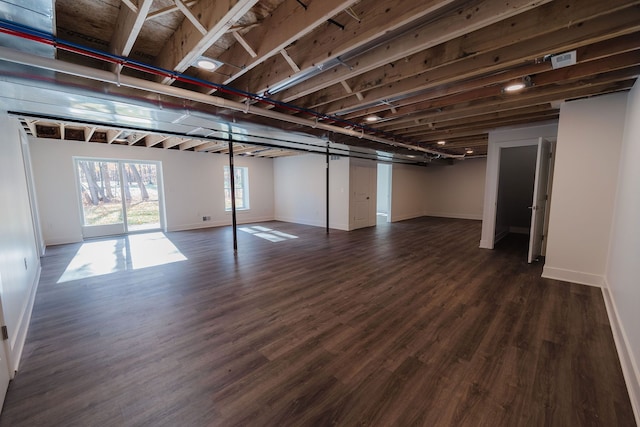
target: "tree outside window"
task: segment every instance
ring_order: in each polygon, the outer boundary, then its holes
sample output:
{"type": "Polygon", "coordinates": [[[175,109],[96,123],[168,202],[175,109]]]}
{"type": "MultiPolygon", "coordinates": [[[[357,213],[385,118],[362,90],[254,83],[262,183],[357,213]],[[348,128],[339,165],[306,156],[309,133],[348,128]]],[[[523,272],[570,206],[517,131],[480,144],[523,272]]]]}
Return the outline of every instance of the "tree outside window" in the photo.
{"type": "MultiPolygon", "coordinates": [[[[235,194],[236,210],[245,210],[249,209],[249,199],[248,176],[248,167],[234,167],[235,183],[235,194]]],[[[231,211],[231,192],[230,173],[230,169],[228,166],[224,166],[224,182],[225,204],[225,211],[231,211]]]]}

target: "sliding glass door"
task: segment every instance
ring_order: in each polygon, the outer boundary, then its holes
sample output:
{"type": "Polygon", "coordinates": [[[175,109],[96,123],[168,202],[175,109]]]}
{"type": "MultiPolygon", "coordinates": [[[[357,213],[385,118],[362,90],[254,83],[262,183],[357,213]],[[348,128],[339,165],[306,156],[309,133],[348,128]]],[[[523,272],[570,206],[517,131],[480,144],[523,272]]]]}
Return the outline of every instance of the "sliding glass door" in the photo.
{"type": "Polygon", "coordinates": [[[158,163],[144,162],[132,162],[96,159],[76,159],[76,171],[79,188],[83,227],[83,238],[96,237],[150,230],[158,230],[162,228],[160,178],[158,163]]]}

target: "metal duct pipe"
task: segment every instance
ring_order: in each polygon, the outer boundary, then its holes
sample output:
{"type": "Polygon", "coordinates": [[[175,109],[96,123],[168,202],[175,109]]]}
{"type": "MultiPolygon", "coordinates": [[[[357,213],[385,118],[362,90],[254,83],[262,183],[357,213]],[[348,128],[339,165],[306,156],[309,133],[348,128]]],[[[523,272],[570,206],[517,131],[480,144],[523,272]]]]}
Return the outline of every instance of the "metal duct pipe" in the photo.
{"type": "MultiPolygon", "coordinates": [[[[45,33],[55,33],[54,22],[54,4],[53,0],[0,0],[0,17],[5,20],[11,21],[21,25],[26,26],[45,33]]],[[[55,48],[51,45],[42,44],[36,41],[19,38],[5,34],[0,34],[0,46],[9,46],[15,49],[51,58],[55,58],[55,48]]]]}
{"type": "Polygon", "coordinates": [[[259,116],[301,125],[307,127],[320,129],[357,138],[362,138],[383,144],[450,158],[463,158],[465,155],[454,155],[370,135],[350,129],[323,123],[253,106],[239,102],[158,83],[79,65],[33,55],[0,46],[0,59],[10,62],[66,74],[79,77],[164,95],[185,99],[200,103],[242,112],[259,116]]]}

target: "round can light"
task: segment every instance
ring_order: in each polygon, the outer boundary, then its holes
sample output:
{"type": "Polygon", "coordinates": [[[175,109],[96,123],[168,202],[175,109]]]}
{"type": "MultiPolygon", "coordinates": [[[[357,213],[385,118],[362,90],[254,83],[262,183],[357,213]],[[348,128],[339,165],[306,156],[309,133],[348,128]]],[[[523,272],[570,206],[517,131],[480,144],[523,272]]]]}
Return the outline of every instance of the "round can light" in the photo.
{"type": "Polygon", "coordinates": [[[446,143],[446,141],[442,140],[441,140],[436,143],[439,145],[445,145],[446,143]]]}
{"type": "Polygon", "coordinates": [[[509,92],[513,92],[521,90],[524,88],[525,88],[525,84],[521,82],[516,82],[518,83],[514,83],[507,85],[508,86],[504,87],[504,91],[509,92]]]}
{"type": "Polygon", "coordinates": [[[379,120],[380,118],[377,116],[369,116],[364,119],[368,122],[375,122],[379,120]]]}
{"type": "Polygon", "coordinates": [[[466,150],[466,154],[473,154],[474,151],[469,149],[470,150],[466,150]]]}
{"type": "Polygon", "coordinates": [[[214,62],[210,60],[206,59],[199,59],[196,63],[197,67],[207,70],[213,70],[217,68],[217,64],[214,62]]]}

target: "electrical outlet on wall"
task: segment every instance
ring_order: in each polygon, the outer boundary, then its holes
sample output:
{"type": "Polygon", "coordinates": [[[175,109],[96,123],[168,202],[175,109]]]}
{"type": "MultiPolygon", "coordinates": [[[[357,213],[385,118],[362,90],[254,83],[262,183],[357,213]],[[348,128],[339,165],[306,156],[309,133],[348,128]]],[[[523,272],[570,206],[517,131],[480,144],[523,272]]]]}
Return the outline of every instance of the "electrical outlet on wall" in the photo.
{"type": "Polygon", "coordinates": [[[209,221],[211,220],[211,216],[203,216],[202,219],[204,221],[209,221]]]}

